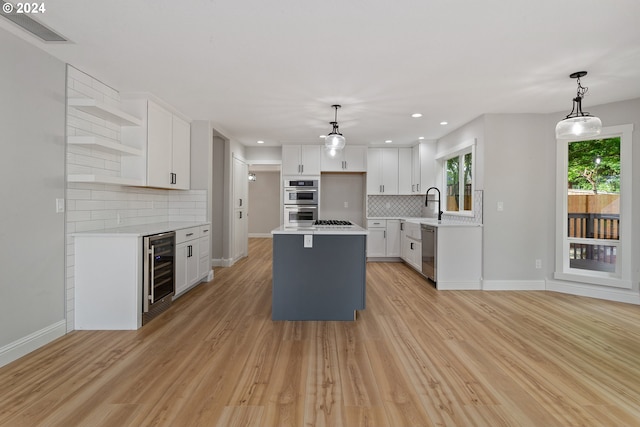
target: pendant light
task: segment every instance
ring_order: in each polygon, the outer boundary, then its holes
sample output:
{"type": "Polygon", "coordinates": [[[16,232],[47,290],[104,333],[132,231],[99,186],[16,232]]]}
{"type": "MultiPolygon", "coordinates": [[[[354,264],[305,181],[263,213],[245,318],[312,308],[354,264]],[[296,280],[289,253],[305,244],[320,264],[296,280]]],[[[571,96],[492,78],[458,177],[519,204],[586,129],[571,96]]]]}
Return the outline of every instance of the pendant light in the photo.
{"type": "Polygon", "coordinates": [[[599,118],[582,111],[581,101],[589,88],[581,86],[580,78],[588,74],[585,70],[571,74],[569,77],[577,80],[578,87],[576,96],[573,100],[573,106],[571,112],[562,120],[557,123],[556,128],[556,138],[560,139],[564,139],[576,137],[590,137],[600,135],[602,128],[602,124],[599,118]]]}
{"type": "Polygon", "coordinates": [[[337,111],[342,105],[331,105],[335,110],[335,117],[334,121],[329,123],[333,126],[332,130],[325,138],[325,148],[332,154],[330,155],[335,155],[336,151],[344,148],[346,142],[344,137],[339,131],[337,119],[337,111]]]}

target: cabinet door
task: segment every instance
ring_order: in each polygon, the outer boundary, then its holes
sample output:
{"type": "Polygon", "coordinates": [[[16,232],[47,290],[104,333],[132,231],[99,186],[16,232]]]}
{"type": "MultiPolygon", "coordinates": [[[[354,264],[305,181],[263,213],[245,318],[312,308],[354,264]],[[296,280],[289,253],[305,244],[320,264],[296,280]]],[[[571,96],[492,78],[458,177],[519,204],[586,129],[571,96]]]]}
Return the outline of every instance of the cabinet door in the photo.
{"type": "Polygon", "coordinates": [[[333,156],[330,154],[329,150],[323,149],[321,151],[321,172],[339,172],[343,171],[344,161],[344,155],[343,150],[337,150],[333,156]]]}
{"type": "Polygon", "coordinates": [[[248,185],[248,165],[240,159],[233,157],[233,182],[232,193],[234,208],[239,209],[246,209],[247,205],[248,185]]]}
{"type": "Polygon", "coordinates": [[[367,237],[367,257],[386,257],[386,237],[385,239],[386,232],[386,228],[370,228],[367,237]]]}
{"type": "Polygon", "coordinates": [[[401,252],[400,257],[406,262],[408,262],[409,253],[408,248],[408,239],[406,231],[405,224],[402,220],[400,223],[400,244],[401,252]]]}
{"type": "Polygon", "coordinates": [[[191,286],[197,283],[199,279],[198,275],[199,255],[199,239],[195,239],[187,242],[186,274],[187,280],[187,286],[191,286]]]}
{"type": "Polygon", "coordinates": [[[398,149],[394,148],[384,148],[382,158],[382,177],[383,195],[398,195],[398,178],[399,166],[398,149]]]}
{"type": "Polygon", "coordinates": [[[210,253],[209,249],[210,245],[209,236],[198,238],[198,256],[199,260],[198,265],[198,277],[201,278],[206,277],[211,269],[210,262],[210,253]]]}
{"type": "Polygon", "coordinates": [[[233,231],[233,261],[237,260],[247,255],[248,241],[248,223],[245,210],[238,209],[234,210],[233,231]]]}
{"type": "Polygon", "coordinates": [[[348,146],[344,148],[343,152],[344,170],[352,172],[367,172],[367,148],[363,146],[348,146]]]}
{"type": "Polygon", "coordinates": [[[424,142],[420,144],[420,194],[424,194],[429,187],[436,185],[436,179],[435,146],[435,142],[424,142]]]}
{"type": "Polygon", "coordinates": [[[171,188],[172,158],[172,114],[150,101],[148,102],[147,156],[147,185],[152,187],[171,188]]]}
{"type": "Polygon", "coordinates": [[[382,161],[383,149],[379,148],[373,148],[368,150],[367,173],[367,194],[374,195],[382,194],[382,161]]]}
{"type": "Polygon", "coordinates": [[[412,154],[411,158],[412,160],[412,165],[411,169],[412,173],[411,185],[413,194],[421,194],[420,182],[421,176],[421,170],[420,145],[412,146],[412,154]]]}
{"type": "Polygon", "coordinates": [[[401,253],[400,238],[400,220],[387,220],[386,233],[386,257],[400,257],[401,253]]]}
{"type": "Polygon", "coordinates": [[[398,148],[398,194],[403,195],[409,195],[413,193],[412,182],[412,148],[398,148]]]}
{"type": "Polygon", "coordinates": [[[300,175],[301,173],[300,146],[296,145],[282,145],[282,171],[283,175],[300,175]]]}
{"type": "Polygon", "coordinates": [[[176,245],[175,266],[175,294],[178,295],[179,294],[188,288],[187,273],[188,243],[184,242],[176,245]]]}
{"type": "Polygon", "coordinates": [[[173,114],[172,119],[172,173],[174,173],[175,183],[171,188],[187,190],[190,188],[190,124],[173,114]]]}
{"type": "Polygon", "coordinates": [[[321,155],[320,146],[316,145],[312,145],[308,146],[301,146],[300,153],[301,162],[302,168],[301,173],[304,175],[320,175],[320,169],[321,155]]]}

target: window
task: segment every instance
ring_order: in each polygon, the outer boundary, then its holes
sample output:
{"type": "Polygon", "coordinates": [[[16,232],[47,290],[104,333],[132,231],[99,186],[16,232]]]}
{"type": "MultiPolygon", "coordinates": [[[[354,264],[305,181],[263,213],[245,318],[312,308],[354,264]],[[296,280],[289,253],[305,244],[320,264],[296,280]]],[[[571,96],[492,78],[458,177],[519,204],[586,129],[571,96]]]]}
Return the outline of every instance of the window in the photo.
{"type": "Polygon", "coordinates": [[[558,233],[557,246],[556,278],[601,285],[631,288],[630,246],[629,235],[631,216],[631,125],[604,128],[598,139],[580,140],[559,140],[558,145],[558,175],[557,189],[558,211],[556,228],[558,233]]]}
{"type": "Polygon", "coordinates": [[[443,179],[446,184],[446,188],[443,197],[444,212],[450,214],[473,214],[473,191],[474,161],[475,141],[457,147],[451,152],[437,156],[441,162],[443,171],[443,179]]]}

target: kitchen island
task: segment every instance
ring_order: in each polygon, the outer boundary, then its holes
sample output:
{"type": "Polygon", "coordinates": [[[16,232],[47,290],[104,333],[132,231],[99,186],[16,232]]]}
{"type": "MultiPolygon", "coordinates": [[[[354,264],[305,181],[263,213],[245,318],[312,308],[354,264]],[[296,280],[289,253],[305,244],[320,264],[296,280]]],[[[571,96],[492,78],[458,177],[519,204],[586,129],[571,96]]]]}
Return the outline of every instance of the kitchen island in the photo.
{"type": "Polygon", "coordinates": [[[348,226],[322,226],[296,227],[282,226],[272,231],[273,239],[272,320],[356,320],[356,311],[365,309],[366,283],[366,242],[367,230],[355,225],[348,226]]]}

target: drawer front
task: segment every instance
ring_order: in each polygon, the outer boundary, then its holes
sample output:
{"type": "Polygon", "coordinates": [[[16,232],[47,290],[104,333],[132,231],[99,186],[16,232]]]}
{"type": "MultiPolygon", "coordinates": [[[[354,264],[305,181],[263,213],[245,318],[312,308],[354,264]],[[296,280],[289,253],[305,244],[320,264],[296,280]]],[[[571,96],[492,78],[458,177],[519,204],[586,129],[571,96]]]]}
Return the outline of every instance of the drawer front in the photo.
{"type": "Polygon", "coordinates": [[[386,220],[374,220],[371,219],[367,220],[367,228],[386,228],[386,220]]]}
{"type": "Polygon", "coordinates": [[[404,229],[407,236],[414,239],[419,240],[421,240],[421,231],[420,226],[419,224],[406,222],[404,225],[404,229]]]}
{"type": "Polygon", "coordinates": [[[210,225],[203,225],[205,226],[200,226],[199,231],[199,237],[208,237],[210,234],[211,229],[210,225]]]}
{"type": "Polygon", "coordinates": [[[176,245],[200,237],[200,227],[192,227],[184,229],[176,230],[176,245]]]}

